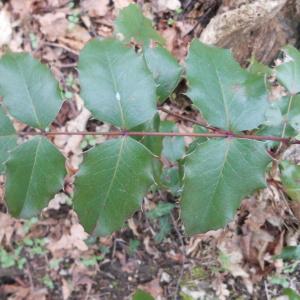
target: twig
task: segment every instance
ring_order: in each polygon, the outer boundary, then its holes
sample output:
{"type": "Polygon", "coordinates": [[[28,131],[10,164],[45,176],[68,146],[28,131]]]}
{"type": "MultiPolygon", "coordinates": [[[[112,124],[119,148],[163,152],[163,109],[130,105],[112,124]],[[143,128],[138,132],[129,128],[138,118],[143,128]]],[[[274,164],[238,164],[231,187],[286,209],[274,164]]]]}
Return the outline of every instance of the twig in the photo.
{"type": "Polygon", "coordinates": [[[171,217],[174,229],[177,235],[180,242],[182,255],[183,255],[183,258],[179,275],[177,279],[175,291],[174,296],[174,300],[176,300],[179,291],[180,285],[180,283],[184,274],[184,267],[186,260],[186,256],[185,247],[182,235],[180,232],[180,230],[178,229],[176,221],[172,213],[171,212],[171,217]]]}
{"type": "Polygon", "coordinates": [[[46,42],[43,44],[47,46],[54,47],[64,49],[64,50],[73,54],[77,56],[79,56],[79,52],[76,51],[65,45],[52,42],[46,42]]]}
{"type": "Polygon", "coordinates": [[[21,136],[59,136],[63,135],[67,136],[80,135],[84,136],[88,135],[99,136],[154,136],[162,137],[171,136],[193,137],[196,138],[200,137],[215,138],[232,138],[253,140],[262,141],[266,141],[268,140],[280,142],[287,144],[300,144],[300,140],[294,140],[290,138],[286,138],[274,136],[261,136],[245,134],[237,134],[230,131],[217,132],[213,133],[192,133],[170,132],[134,132],[118,130],[119,131],[98,132],[92,131],[60,132],[53,131],[47,132],[23,132],[17,133],[21,136]]]}
{"type": "Polygon", "coordinates": [[[179,119],[190,122],[194,124],[196,124],[210,130],[217,131],[217,128],[208,125],[204,122],[198,121],[188,117],[183,116],[179,114],[173,112],[164,108],[165,107],[158,107],[159,110],[164,112],[170,115],[172,115],[178,118],[179,119]]]}

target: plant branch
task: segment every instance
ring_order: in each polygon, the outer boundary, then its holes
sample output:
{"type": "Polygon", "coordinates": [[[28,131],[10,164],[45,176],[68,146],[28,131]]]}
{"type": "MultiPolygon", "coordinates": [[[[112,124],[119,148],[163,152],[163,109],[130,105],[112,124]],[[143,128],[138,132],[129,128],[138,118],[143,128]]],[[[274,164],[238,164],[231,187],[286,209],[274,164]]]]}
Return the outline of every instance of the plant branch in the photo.
{"type": "Polygon", "coordinates": [[[22,132],[18,134],[21,136],[52,136],[63,135],[67,136],[78,135],[87,136],[85,135],[100,136],[153,136],[164,137],[171,136],[192,137],[196,138],[200,137],[215,138],[229,138],[246,139],[262,141],[266,141],[268,140],[280,142],[287,144],[300,144],[300,141],[291,139],[292,138],[286,138],[274,136],[262,136],[242,134],[237,134],[230,132],[225,132],[227,131],[222,132],[208,133],[193,133],[171,132],[135,132],[125,131],[117,130],[119,131],[97,132],[84,131],[72,132],[58,132],[54,131],[50,132],[22,132]]]}
{"type": "Polygon", "coordinates": [[[170,115],[177,117],[179,119],[190,122],[194,124],[196,124],[207,129],[209,129],[213,131],[220,131],[217,128],[210,126],[205,122],[203,121],[198,121],[194,119],[187,117],[181,115],[173,112],[163,107],[158,107],[159,110],[164,112],[170,115]]]}

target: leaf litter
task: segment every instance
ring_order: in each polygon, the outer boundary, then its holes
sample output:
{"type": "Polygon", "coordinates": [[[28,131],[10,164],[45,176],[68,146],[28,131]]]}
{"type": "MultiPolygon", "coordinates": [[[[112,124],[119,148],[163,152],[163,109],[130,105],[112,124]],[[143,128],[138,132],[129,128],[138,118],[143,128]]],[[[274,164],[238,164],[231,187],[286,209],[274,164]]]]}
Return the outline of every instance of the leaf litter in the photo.
{"type": "MultiPolygon", "coordinates": [[[[70,199],[73,192],[72,178],[82,160],[81,152],[103,141],[102,137],[86,140],[81,136],[57,136],[52,140],[69,159],[68,167],[69,175],[66,181],[65,192],[57,195],[43,212],[40,220],[15,220],[8,215],[3,200],[4,177],[0,177],[0,298],[9,299],[129,299],[137,288],[150,293],[157,299],[170,299],[177,295],[184,299],[230,299],[241,296],[245,299],[261,299],[281,296],[283,288],[289,287],[299,290],[300,272],[299,262],[292,265],[278,257],[284,247],[297,245],[299,238],[299,215],[291,209],[285,196],[275,183],[271,183],[267,189],[248,199],[244,200],[237,216],[224,230],[213,231],[190,238],[184,236],[177,209],[178,199],[167,192],[149,194],[144,201],[142,209],[146,213],[158,207],[160,202],[171,202],[175,207],[170,212],[170,230],[159,244],[154,240],[161,228],[160,218],[149,219],[145,213],[137,212],[124,228],[108,237],[99,239],[86,235],[71,207],[70,199]],[[4,268],[5,263],[12,263],[10,267],[4,268]]],[[[106,37],[112,35],[114,18],[122,8],[133,2],[129,0],[102,1],[88,0],[77,2],[61,0],[28,0],[22,1],[12,0],[0,5],[0,55],[8,47],[13,51],[28,51],[49,65],[60,82],[64,93],[72,99],[63,106],[53,128],[58,131],[109,130],[108,126],[90,118],[90,113],[83,107],[76,81],[77,74],[71,69],[77,66],[78,52],[89,39],[97,36],[106,37]],[[75,82],[70,85],[64,79],[68,76],[75,77],[75,82]]],[[[201,1],[171,1],[159,0],[143,6],[144,12],[154,20],[157,28],[167,42],[167,47],[180,61],[185,57],[189,41],[205,27],[205,20],[214,17],[208,14],[209,5],[201,1]],[[200,27],[197,20],[202,17],[200,27]]],[[[195,113],[178,94],[176,101],[168,101],[165,105],[168,109],[181,114],[183,109],[189,108],[188,116],[196,118],[195,113]]],[[[191,125],[187,122],[178,122],[180,132],[190,131],[191,125]]],[[[289,158],[300,162],[299,148],[292,151],[289,158]]],[[[15,121],[14,126],[22,131],[27,129],[24,124],[15,121]]],[[[174,121],[172,117],[162,114],[163,118],[174,121]]],[[[274,86],[274,93],[281,93],[274,86]]]]}

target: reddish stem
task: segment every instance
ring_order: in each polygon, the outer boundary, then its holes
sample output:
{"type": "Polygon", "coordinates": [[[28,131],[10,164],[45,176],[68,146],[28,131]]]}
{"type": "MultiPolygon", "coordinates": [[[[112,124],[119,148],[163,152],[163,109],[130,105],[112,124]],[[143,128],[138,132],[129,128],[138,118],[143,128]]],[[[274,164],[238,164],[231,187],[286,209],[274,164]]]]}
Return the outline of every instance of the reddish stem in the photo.
{"type": "Polygon", "coordinates": [[[294,140],[290,138],[285,138],[274,136],[262,136],[242,134],[236,134],[232,132],[226,132],[204,133],[192,133],[170,132],[137,132],[123,131],[98,132],[81,131],[75,132],[54,132],[56,131],[48,132],[22,132],[18,135],[25,136],[35,136],[40,135],[49,136],[64,135],[68,136],[75,135],[82,135],[84,136],[89,135],[98,136],[96,135],[117,136],[159,136],[163,137],[170,136],[195,137],[195,138],[199,137],[218,138],[229,138],[248,139],[253,140],[264,141],[268,140],[280,142],[287,144],[300,144],[300,141],[294,140]]]}

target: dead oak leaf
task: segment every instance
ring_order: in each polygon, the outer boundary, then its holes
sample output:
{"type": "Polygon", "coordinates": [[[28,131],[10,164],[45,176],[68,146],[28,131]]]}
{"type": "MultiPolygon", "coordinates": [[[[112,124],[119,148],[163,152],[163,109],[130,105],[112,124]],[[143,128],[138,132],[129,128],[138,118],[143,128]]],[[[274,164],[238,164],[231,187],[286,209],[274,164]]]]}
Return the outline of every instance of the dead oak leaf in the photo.
{"type": "Polygon", "coordinates": [[[110,1],[108,0],[85,0],[80,3],[82,9],[91,17],[101,17],[105,16],[109,9],[109,7],[108,6],[110,1]]]}
{"type": "Polygon", "coordinates": [[[53,241],[49,242],[48,247],[49,250],[53,253],[57,252],[61,250],[70,250],[77,249],[82,252],[88,250],[88,246],[86,245],[84,241],[88,236],[88,235],[80,224],[73,224],[70,230],[70,234],[65,234],[57,241],[53,241]]]}
{"type": "Polygon", "coordinates": [[[58,12],[54,13],[48,13],[42,16],[38,16],[36,17],[41,26],[40,29],[42,33],[46,36],[49,41],[54,41],[58,39],[60,37],[65,36],[68,29],[69,22],[66,18],[66,17],[65,13],[61,12],[58,12]]]}

